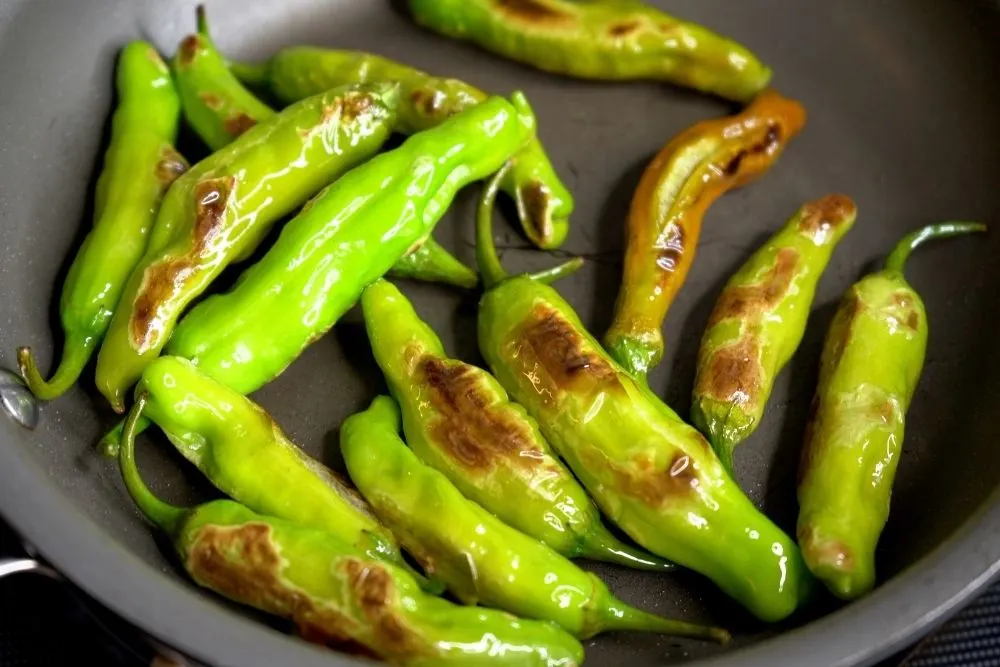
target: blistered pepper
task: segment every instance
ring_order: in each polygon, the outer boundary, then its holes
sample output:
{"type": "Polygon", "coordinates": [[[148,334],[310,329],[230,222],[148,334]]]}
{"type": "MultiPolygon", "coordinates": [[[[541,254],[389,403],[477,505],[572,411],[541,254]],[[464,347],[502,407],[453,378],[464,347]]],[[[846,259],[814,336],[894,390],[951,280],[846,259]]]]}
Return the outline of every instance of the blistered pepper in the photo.
{"type": "Polygon", "coordinates": [[[803,128],[806,113],[801,105],[772,91],[765,91],[748,107],[734,116],[700,122],[673,138],[648,165],[633,196],[627,222],[626,250],[622,283],[615,305],[612,325],[604,337],[604,345],[614,358],[641,381],[663,357],[662,324],[671,303],[684,282],[695,257],[703,217],[711,204],[725,192],[747,184],[762,174],[779,158],[788,142],[803,128]]]}
{"type": "Polygon", "coordinates": [[[807,565],[832,593],[843,599],[855,599],[872,590],[875,580],[874,551],[889,514],[892,487],[904,439],[905,417],[922,371],[928,336],[927,315],[923,301],[904,276],[904,266],[911,252],[926,241],[987,230],[984,225],[973,223],[947,223],[925,227],[902,238],[881,270],[864,277],[845,292],[829,329],[821,357],[819,378],[805,435],[799,474],[798,496],[800,507],[797,534],[807,565]]]}
{"type": "Polygon", "coordinates": [[[648,387],[618,365],[586,329],[575,312],[555,289],[523,275],[508,277],[497,259],[491,233],[493,200],[487,188],[480,203],[477,224],[477,256],[485,291],[479,304],[478,331],[479,347],[493,375],[539,424],[542,433],[575,474],[606,516],[642,547],[659,556],[702,573],[762,620],[774,622],[788,617],[811,594],[812,580],[794,541],[762,514],[738,488],[705,438],[653,394],[648,387]]]}
{"type": "Polygon", "coordinates": [[[442,474],[421,462],[398,435],[401,419],[398,405],[391,397],[382,395],[373,400],[369,408],[346,419],[341,429],[341,447],[349,475],[380,517],[393,529],[406,549],[435,577],[441,579],[458,599],[467,604],[480,604],[504,609],[522,617],[555,622],[577,637],[588,638],[606,630],[639,630],[728,642],[730,636],[725,630],[663,618],[631,607],[614,597],[597,575],[584,571],[546,545],[509,526],[465,496],[442,474]]]}
{"type": "Polygon", "coordinates": [[[549,72],[584,79],[609,80],[659,80],[741,102],[749,100],[769,83],[772,72],[747,48],[702,26],[683,21],[636,0],[593,1],[583,0],[406,0],[416,24],[451,38],[468,41],[505,58],[549,72]]]}
{"type": "Polygon", "coordinates": [[[620,541],[602,524],[599,511],[567,468],[559,461],[534,422],[487,371],[447,356],[438,335],[420,318],[404,295],[393,284],[380,279],[362,293],[361,307],[373,353],[400,408],[407,442],[420,459],[446,476],[462,493],[512,527],[543,542],[568,558],[584,557],[654,571],[672,570],[674,566],[620,541]]]}
{"type": "Polygon", "coordinates": [[[110,140],[96,187],[93,225],[75,257],[65,281],[59,303],[60,321],[64,336],[62,358],[52,377],[46,381],[39,372],[29,346],[18,349],[19,365],[27,386],[39,399],[50,400],[63,394],[76,382],[107,330],[130,273],[140,260],[147,246],[148,234],[165,191],[187,168],[187,162],[173,147],[178,128],[180,103],[168,68],[152,45],[140,40],[126,45],[120,54],[116,74],[117,105],[112,118],[110,140]]]}
{"type": "Polygon", "coordinates": [[[691,409],[692,422],[708,439],[730,473],[734,448],[753,433],[762,419],[775,379],[794,354],[802,339],[818,283],[829,262],[835,248],[854,224],[857,211],[853,201],[844,195],[830,195],[801,207],[785,226],[756,251],[726,283],[710,316],[700,346],[691,409]]]}
{"type": "Polygon", "coordinates": [[[287,108],[284,112],[254,126],[226,147],[199,162],[173,184],[164,199],[153,227],[147,252],[133,272],[115,313],[97,360],[97,385],[117,412],[123,412],[126,393],[167,342],[183,309],[207,288],[229,263],[247,258],[275,222],[299,206],[342,173],[376,153],[390,135],[399,90],[390,84],[337,88],[287,108]]]}
{"type": "MultiPolygon", "coordinates": [[[[198,5],[197,10],[198,33],[190,35],[183,40],[173,61],[173,69],[182,100],[185,117],[205,143],[213,150],[220,150],[256,124],[274,116],[275,112],[252,93],[230,72],[224,59],[213,44],[204,6],[198,5]]],[[[390,275],[428,281],[449,283],[468,288],[475,287],[478,279],[474,271],[463,264],[430,237],[416,250],[401,258],[399,265],[390,270],[390,275]]],[[[345,81],[320,88],[298,99],[303,99],[352,82],[345,81]]]]}
{"type": "Polygon", "coordinates": [[[134,455],[135,424],[148,400],[141,394],[130,416],[120,452],[121,472],[126,488],[141,512],[168,535],[183,567],[195,583],[222,596],[293,622],[303,638],[403,666],[457,665],[463,667],[576,667],[583,662],[583,650],[577,640],[554,624],[521,619],[499,610],[459,606],[425,593],[406,570],[377,559],[328,532],[258,512],[230,499],[220,499],[189,508],[172,507],[152,494],[140,477],[134,455]]]}
{"type": "MultiPolygon", "coordinates": [[[[263,64],[230,63],[230,67],[235,74],[252,85],[264,85],[283,102],[290,103],[334,86],[352,83],[387,81],[399,82],[401,89],[397,130],[407,135],[434,127],[450,116],[488,99],[488,94],[460,80],[436,77],[401,63],[370,53],[301,46],[282,49],[263,64]]],[[[573,197],[561,181],[537,137],[533,137],[517,155],[512,168],[501,187],[515,200],[523,232],[539,248],[552,249],[561,246],[569,230],[569,220],[574,208],[573,197]]]]}

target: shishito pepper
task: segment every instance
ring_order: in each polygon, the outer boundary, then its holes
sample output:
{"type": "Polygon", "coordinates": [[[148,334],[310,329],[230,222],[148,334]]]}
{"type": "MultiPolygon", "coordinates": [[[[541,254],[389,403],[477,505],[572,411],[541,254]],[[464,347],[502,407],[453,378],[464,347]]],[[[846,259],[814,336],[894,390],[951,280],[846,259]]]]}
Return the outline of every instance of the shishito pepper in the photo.
{"type": "Polygon", "coordinates": [[[634,608],[616,599],[597,576],[581,569],[549,547],[507,525],[466,497],[441,473],[422,463],[398,436],[401,418],[398,404],[389,396],[378,396],[367,409],[348,418],[341,427],[341,447],[349,475],[380,516],[387,522],[410,552],[462,602],[501,608],[526,618],[553,621],[581,639],[609,630],[641,630],[727,642],[730,636],[725,630],[662,618],[634,608]]]}
{"type": "MultiPolygon", "coordinates": [[[[231,63],[230,67],[237,76],[253,85],[266,85],[282,102],[289,103],[338,85],[382,81],[399,82],[401,89],[397,130],[407,135],[434,127],[450,116],[489,99],[488,94],[460,80],[436,77],[401,63],[370,53],[301,46],[281,50],[264,64],[231,63]]],[[[566,237],[574,204],[573,197],[561,181],[537,137],[533,137],[515,157],[513,166],[501,188],[515,200],[523,232],[538,248],[549,249],[559,247],[566,237]]]]}
{"type": "Polygon", "coordinates": [[[168,68],[152,45],[141,40],[126,45],[120,54],[116,72],[117,105],[112,118],[111,135],[95,194],[94,223],[72,263],[61,294],[59,309],[64,338],[62,358],[52,377],[47,382],[39,372],[30,349],[24,346],[17,351],[20,368],[29,389],[40,399],[51,400],[65,393],[76,381],[106,332],[130,274],[146,250],[149,232],[164,192],[187,168],[187,162],[173,147],[178,128],[180,102],[168,68]]]}
{"type": "Polygon", "coordinates": [[[490,230],[493,200],[485,195],[480,203],[477,224],[478,259],[485,291],[479,305],[478,336],[480,349],[494,376],[540,425],[541,432],[583,484],[605,515],[641,546],[655,554],[703,574],[761,619],[774,622],[789,616],[811,592],[813,582],[794,541],[764,516],[740,490],[703,436],[677,416],[644,385],[616,363],[591,336],[569,304],[553,288],[525,276],[507,277],[496,255],[490,230]]]}
{"type": "Polygon", "coordinates": [[[226,498],[189,508],[174,507],[155,497],[140,477],[134,455],[135,426],[147,399],[141,394],[131,414],[120,451],[121,472],[126,488],[141,512],[168,535],[183,567],[195,583],[229,599],[293,621],[302,636],[402,666],[423,667],[454,664],[463,667],[576,667],[583,662],[583,650],[578,641],[553,623],[520,619],[499,610],[458,606],[423,592],[408,571],[374,558],[331,533],[260,513],[226,498]]]}
{"type": "Polygon", "coordinates": [[[770,80],[772,72],[747,48],[702,26],[683,21],[636,0],[408,0],[409,9],[417,24],[451,38],[468,41],[486,50],[520,63],[553,73],[584,79],[609,80],[659,80],[737,101],[746,101],[762,90],[770,80]]]}
{"type": "Polygon", "coordinates": [[[361,297],[361,307],[373,353],[402,412],[407,443],[422,461],[441,472],[466,496],[510,526],[541,541],[568,558],[584,557],[658,572],[673,569],[672,565],[618,540],[602,523],[598,510],[568,469],[561,463],[524,409],[511,401],[499,383],[483,369],[448,357],[438,336],[416,313],[408,299],[393,284],[381,279],[366,288],[361,297]]]}
{"type": "MultiPolygon", "coordinates": [[[[196,132],[212,150],[220,150],[256,124],[274,116],[275,112],[252,93],[230,72],[224,59],[213,44],[204,7],[200,4],[197,8],[197,34],[190,35],[181,42],[172,64],[185,116],[196,132]]],[[[474,271],[459,261],[429,237],[418,249],[401,258],[399,265],[390,270],[391,275],[428,281],[449,283],[468,288],[474,287],[479,280],[474,271]]],[[[344,81],[319,88],[299,99],[310,97],[340,86],[369,81],[344,81]]]]}
{"type": "Polygon", "coordinates": [[[335,89],[293,105],[277,115],[251,128],[228,146],[207,157],[174,182],[164,199],[151,232],[146,254],[134,270],[119,303],[98,356],[96,384],[117,412],[123,412],[126,393],[165,345],[181,312],[232,262],[246,259],[276,221],[292,211],[345,171],[375,154],[388,138],[395,115],[398,87],[388,84],[335,89]]]}
{"type": "Polygon", "coordinates": [[[856,204],[844,195],[829,195],[801,207],[784,227],[759,248],[726,283],[711,314],[700,346],[691,410],[692,423],[704,433],[726,467],[731,473],[733,449],[754,432],[761,420],[776,377],[794,354],[803,337],[817,285],[837,245],[855,223],[856,204]]]}
{"type": "Polygon", "coordinates": [[[905,417],[922,371],[929,330],[924,302],[904,277],[904,266],[911,252],[926,241],[986,230],[986,226],[975,223],[947,223],[925,227],[902,238],[881,270],[864,277],[845,292],[829,329],[821,357],[819,379],[805,435],[799,474],[798,496],[800,507],[797,534],[807,565],[832,593],[843,599],[854,599],[871,591],[875,581],[874,551],[889,513],[893,483],[903,444],[905,417]]]}
{"type": "Polygon", "coordinates": [[[786,144],[803,128],[806,113],[800,104],[769,90],[757,97],[752,104],[736,115],[698,123],[672,139],[648,165],[633,196],[627,222],[627,240],[622,284],[615,305],[612,325],[604,337],[605,347],[619,363],[641,380],[661,360],[663,353],[662,324],[670,305],[685,280],[695,256],[703,217],[712,203],[726,192],[749,183],[767,170],[781,155],[786,144]]]}

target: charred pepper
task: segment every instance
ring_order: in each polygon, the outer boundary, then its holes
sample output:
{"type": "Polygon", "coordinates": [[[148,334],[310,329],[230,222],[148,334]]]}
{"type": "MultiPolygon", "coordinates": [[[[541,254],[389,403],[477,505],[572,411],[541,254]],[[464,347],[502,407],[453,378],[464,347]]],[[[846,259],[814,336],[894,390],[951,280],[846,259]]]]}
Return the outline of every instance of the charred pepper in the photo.
{"type": "Polygon", "coordinates": [[[875,584],[874,550],[889,513],[892,487],[904,437],[905,416],[922,372],[928,333],[927,315],[922,299],[904,277],[904,266],[911,252],[926,241],[987,230],[984,225],[973,223],[944,223],[923,228],[904,237],[890,255],[883,269],[862,278],[844,293],[828,332],[821,358],[818,385],[804,439],[798,489],[800,511],[796,533],[807,565],[832,593],[843,599],[855,599],[869,592],[875,584]]]}
{"type": "MultiPolygon", "coordinates": [[[[282,102],[289,103],[338,85],[382,81],[399,82],[401,89],[397,129],[404,134],[410,134],[434,127],[450,116],[488,99],[488,94],[459,80],[436,77],[398,62],[370,53],[301,46],[282,49],[264,64],[231,63],[230,67],[237,76],[252,85],[266,85],[282,102]]],[[[532,138],[514,159],[514,164],[501,188],[515,200],[523,232],[538,248],[549,249],[559,247],[566,237],[574,204],[572,196],[556,173],[538,138],[532,138]]]]}
{"type": "Polygon", "coordinates": [[[803,127],[806,113],[801,105],[772,91],[765,91],[748,107],[737,115],[698,123],[671,140],[647,167],[633,196],[627,222],[626,252],[622,284],[615,305],[613,323],[604,338],[605,347],[617,361],[640,380],[661,360],[663,352],[662,324],[668,309],[685,279],[694,259],[703,217],[712,203],[725,192],[749,183],[768,169],[781,155],[785,146],[803,127]]]}
{"type": "Polygon", "coordinates": [[[525,276],[507,277],[496,255],[491,235],[492,201],[489,188],[480,203],[477,225],[477,247],[484,292],[479,305],[478,334],[480,349],[494,376],[539,424],[542,433],[589,492],[605,515],[641,546],[655,554],[703,574],[761,619],[772,622],[788,617],[811,594],[812,580],[794,541],[763,515],[737,487],[704,437],[675,414],[644,385],[616,363],[591,336],[569,304],[553,288],[525,276]]]}
{"type": "Polygon", "coordinates": [[[781,230],[751,256],[726,284],[709,318],[707,329],[701,341],[691,411],[692,422],[706,436],[731,474],[733,449],[751,435],[760,423],[776,377],[794,354],[803,337],[817,285],[837,245],[855,223],[856,204],[844,195],[830,195],[802,206],[781,230]]]}
{"type": "Polygon", "coordinates": [[[341,448],[350,476],[378,514],[391,526],[407,549],[463,603],[499,607],[526,618],[553,621],[581,639],[609,630],[641,630],[727,642],[730,636],[725,630],[667,619],[635,609],[615,598],[597,576],[581,569],[548,546],[512,528],[466,497],[441,473],[421,463],[398,435],[401,419],[398,405],[388,396],[378,396],[367,409],[348,418],[341,427],[341,448]]]}
{"type": "Polygon", "coordinates": [[[678,19],[636,0],[593,1],[587,0],[408,0],[409,9],[417,24],[451,38],[467,41],[502,57],[552,73],[584,79],[609,80],[659,80],[740,102],[748,101],[770,82],[772,71],[747,48],[704,27],[678,19]]]}
{"type": "Polygon", "coordinates": [[[390,134],[398,92],[397,87],[385,84],[336,89],[293,105],[280,114],[251,128],[228,146],[198,163],[174,183],[165,197],[152,230],[146,254],[131,275],[98,356],[97,385],[117,412],[123,412],[126,393],[165,345],[183,308],[200,295],[229,263],[245,259],[260,242],[273,223],[296,208],[345,171],[376,153],[390,134]]]}
{"type": "Polygon", "coordinates": [[[130,273],[140,260],[147,246],[148,234],[164,193],[174,180],[187,169],[187,162],[173,147],[178,128],[180,102],[168,68],[152,45],[142,41],[134,41],[125,46],[120,55],[116,73],[117,106],[113,114],[110,141],[96,188],[93,227],[82,244],[69,270],[59,302],[60,320],[64,335],[62,359],[50,380],[46,381],[39,372],[29,346],[18,349],[19,364],[27,386],[39,399],[50,400],[63,394],[75,383],[107,330],[130,273]]]}
{"type": "Polygon", "coordinates": [[[583,650],[578,641],[554,624],[520,619],[499,610],[458,606],[423,592],[408,571],[374,558],[331,533],[253,511],[239,503],[225,498],[190,508],[174,507],[155,497],[140,477],[134,455],[134,427],[147,399],[140,395],[132,412],[120,452],[121,472],[126,488],[143,515],[169,536],[186,573],[199,585],[229,599],[292,621],[305,637],[402,666],[458,665],[465,667],[575,667],[583,663],[583,650]]]}
{"type": "Polygon", "coordinates": [[[400,408],[407,442],[420,459],[443,474],[466,496],[512,527],[543,542],[568,558],[584,557],[654,571],[672,570],[672,565],[621,542],[606,529],[595,506],[569,470],[559,461],[533,421],[522,407],[512,402],[497,381],[485,370],[448,357],[438,336],[421,320],[406,297],[391,283],[380,279],[362,293],[361,307],[374,355],[400,408]]]}

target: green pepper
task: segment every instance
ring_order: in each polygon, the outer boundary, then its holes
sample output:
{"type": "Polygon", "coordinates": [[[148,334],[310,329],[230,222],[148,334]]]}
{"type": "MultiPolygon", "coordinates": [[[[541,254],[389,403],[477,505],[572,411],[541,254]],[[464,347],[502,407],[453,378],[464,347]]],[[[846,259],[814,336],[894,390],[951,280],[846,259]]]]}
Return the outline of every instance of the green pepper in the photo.
{"type": "Polygon", "coordinates": [[[466,497],[441,473],[422,463],[398,435],[401,419],[399,407],[391,397],[377,396],[368,408],[347,418],[341,428],[341,447],[349,475],[380,517],[395,531],[403,545],[434,576],[441,579],[458,599],[467,604],[482,604],[503,609],[527,618],[553,621],[579,638],[589,638],[601,632],[616,630],[639,630],[728,642],[730,636],[725,630],[667,619],[635,609],[615,598],[597,575],[584,571],[546,545],[510,527],[466,497]]]}
{"type": "MultiPolygon", "coordinates": [[[[188,36],[182,42],[172,63],[185,115],[196,132],[212,150],[220,150],[254,125],[275,115],[273,110],[254,96],[228,69],[225,61],[213,44],[204,7],[200,4],[197,8],[198,34],[188,36]]],[[[478,281],[478,276],[429,237],[416,251],[401,258],[399,266],[389,271],[390,275],[428,281],[449,283],[468,288],[474,287],[478,281]]],[[[339,86],[369,81],[344,81],[319,88],[299,99],[313,96],[339,86]]]]}
{"type": "Polygon", "coordinates": [[[922,371],[928,335],[927,317],[923,300],[904,278],[904,265],[912,251],[926,241],[987,230],[985,225],[974,223],[946,223],[925,227],[904,237],[890,255],[883,270],[865,276],[845,292],[827,334],[821,358],[819,378],[805,435],[799,474],[798,496],[800,509],[796,533],[807,565],[834,595],[846,600],[858,598],[871,590],[875,582],[874,550],[889,514],[892,486],[903,443],[905,417],[922,371]]]}
{"type": "Polygon", "coordinates": [[[741,102],[747,101],[762,90],[770,80],[772,72],[746,47],[701,26],[680,20],[636,0],[408,0],[409,9],[417,24],[450,38],[467,41],[502,57],[552,73],[584,79],[605,80],[658,80],[741,102]]]}
{"type": "Polygon", "coordinates": [[[234,142],[195,165],[169,188],[152,229],[147,252],[131,275],[98,356],[97,386],[118,413],[123,412],[126,392],[165,345],[183,308],[202,293],[229,263],[246,259],[276,221],[288,214],[345,171],[376,153],[390,135],[398,93],[397,86],[385,84],[335,89],[302,101],[247,131],[234,142]]]}
{"type": "Polygon", "coordinates": [[[737,115],[700,122],[674,137],[648,165],[633,196],[628,217],[626,251],[622,283],[614,308],[614,319],[604,338],[604,345],[613,357],[639,380],[645,381],[647,373],[663,358],[662,324],[672,301],[683,284],[694,259],[704,215],[713,202],[728,191],[750,183],[767,170],[779,158],[788,142],[800,132],[805,122],[805,109],[799,104],[768,89],[737,115]]]}
{"type": "Polygon", "coordinates": [[[553,288],[525,276],[508,277],[497,258],[491,234],[492,199],[488,188],[480,203],[477,224],[477,256],[485,291],[479,304],[478,335],[480,349],[493,375],[539,424],[542,433],[582,483],[605,515],[641,546],[655,554],[705,575],[760,619],[773,622],[786,618],[811,594],[812,580],[794,541],[764,516],[740,490],[703,436],[677,416],[643,384],[617,364],[586,329],[570,305],[553,288]]]}
{"type": "Polygon", "coordinates": [[[672,570],[674,566],[621,542],[602,525],[598,510],[568,469],[557,459],[535,423],[519,405],[510,401],[501,385],[486,371],[446,356],[442,343],[432,329],[420,319],[405,296],[389,282],[380,279],[362,293],[361,307],[374,355],[402,412],[407,442],[420,459],[446,476],[462,493],[512,527],[543,542],[568,558],[584,557],[654,571],[672,570]]]}
{"type": "Polygon", "coordinates": [[[149,231],[164,193],[173,181],[187,169],[187,162],[173,147],[178,128],[180,102],[166,65],[152,45],[141,40],[126,44],[120,55],[116,75],[117,105],[112,118],[110,141],[96,188],[93,227],[80,247],[67,275],[59,303],[60,320],[64,335],[62,358],[50,381],[41,377],[29,347],[18,349],[19,364],[27,386],[40,399],[49,400],[59,397],[75,383],[107,330],[130,273],[140,260],[146,248],[149,231]]]}
{"type": "MultiPolygon", "coordinates": [[[[237,76],[253,85],[266,85],[282,102],[289,103],[337,85],[381,81],[399,82],[401,90],[397,130],[408,135],[434,127],[448,117],[488,99],[487,93],[459,80],[436,77],[398,62],[371,53],[325,49],[303,46],[284,48],[263,64],[230,63],[230,67],[237,76]]],[[[539,140],[533,137],[514,159],[514,165],[502,187],[515,201],[523,231],[531,242],[543,249],[553,249],[562,245],[567,234],[574,203],[572,196],[556,173],[539,140]]]]}
{"type": "Polygon", "coordinates": [[[837,245],[855,223],[856,204],[846,196],[830,195],[801,207],[784,227],[755,252],[727,282],[711,314],[700,346],[691,410],[692,423],[704,433],[731,474],[734,448],[752,434],[760,423],[776,377],[792,357],[803,337],[817,285],[837,245]]]}
{"type": "Polygon", "coordinates": [[[169,537],[185,571],[196,584],[233,601],[293,621],[302,636],[402,666],[425,667],[456,665],[463,667],[575,667],[583,662],[583,649],[575,638],[551,623],[520,619],[499,610],[459,606],[425,593],[406,570],[374,558],[331,533],[257,512],[233,500],[220,499],[189,508],[174,507],[154,496],[140,477],[134,455],[135,426],[148,398],[141,394],[129,418],[120,453],[121,472],[126,488],[141,512],[169,537]]]}

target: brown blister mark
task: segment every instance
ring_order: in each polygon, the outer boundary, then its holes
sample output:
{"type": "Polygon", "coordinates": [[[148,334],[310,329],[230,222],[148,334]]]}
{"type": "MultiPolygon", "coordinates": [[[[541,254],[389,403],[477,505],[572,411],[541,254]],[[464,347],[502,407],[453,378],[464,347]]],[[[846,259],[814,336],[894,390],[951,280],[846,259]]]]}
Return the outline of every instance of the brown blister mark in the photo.
{"type": "Polygon", "coordinates": [[[341,566],[353,593],[355,601],[368,623],[373,635],[373,642],[384,654],[407,657],[410,661],[418,656],[430,652],[426,643],[404,620],[397,609],[395,584],[390,573],[383,567],[372,562],[367,562],[352,558],[343,559],[341,566]]]}
{"type": "Polygon", "coordinates": [[[225,132],[234,138],[238,137],[258,123],[254,118],[243,112],[238,112],[225,119],[223,126],[225,132]]]}
{"type": "Polygon", "coordinates": [[[357,118],[370,112],[375,105],[373,98],[369,94],[354,92],[349,92],[344,94],[342,104],[342,122],[345,124],[353,123],[357,118]]]}
{"type": "Polygon", "coordinates": [[[749,332],[736,342],[720,347],[709,356],[704,370],[700,375],[700,380],[696,389],[698,395],[708,396],[715,400],[741,406],[748,412],[756,402],[763,382],[763,370],[760,360],[760,344],[756,336],[749,332]]]}
{"type": "Polygon", "coordinates": [[[857,210],[855,202],[845,195],[833,194],[824,197],[803,207],[798,227],[801,232],[817,243],[823,243],[833,237],[832,232],[856,217],[857,210]]]}
{"type": "Polygon", "coordinates": [[[681,264],[686,250],[687,237],[683,225],[671,220],[665,229],[660,239],[658,239],[655,247],[656,253],[656,264],[665,274],[660,275],[660,282],[664,283],[671,280],[671,276],[681,264]]]}
{"type": "Polygon", "coordinates": [[[184,66],[190,65],[197,56],[198,52],[204,47],[200,36],[196,34],[191,34],[184,38],[179,47],[179,63],[184,66]]]}
{"type": "Polygon", "coordinates": [[[774,264],[762,277],[759,283],[748,285],[734,285],[726,288],[720,296],[718,302],[709,319],[708,327],[711,327],[723,321],[734,319],[757,322],[765,314],[777,308],[789,290],[796,276],[800,258],[798,251],[793,248],[780,248],[776,254],[774,264]]]}
{"type": "Polygon", "coordinates": [[[430,87],[418,87],[411,91],[409,97],[415,109],[422,117],[432,119],[442,119],[452,114],[445,104],[447,96],[443,93],[430,87]]]}
{"type": "Polygon", "coordinates": [[[613,38],[621,38],[629,35],[635,32],[641,27],[641,22],[634,20],[630,20],[612,24],[608,28],[608,34],[613,38]]]}
{"type": "Polygon", "coordinates": [[[539,239],[546,239],[550,232],[550,222],[551,192],[546,185],[539,181],[533,180],[519,185],[518,190],[524,213],[524,221],[539,239]]]}
{"type": "Polygon", "coordinates": [[[438,416],[428,424],[435,443],[445,449],[445,453],[465,467],[474,470],[490,470],[500,460],[506,460],[519,467],[535,467],[549,459],[533,438],[533,433],[527,425],[494,405],[494,397],[483,385],[481,374],[474,368],[463,363],[447,362],[427,355],[418,365],[419,372],[428,387],[431,401],[438,416]]]}
{"type": "Polygon", "coordinates": [[[624,496],[637,499],[653,508],[661,508],[679,500],[686,499],[699,484],[699,472],[692,458],[686,453],[679,451],[674,454],[667,466],[656,467],[647,457],[634,457],[623,464],[600,457],[595,456],[587,450],[583,453],[585,460],[590,459],[588,465],[609,468],[614,476],[616,489],[624,496]]]}
{"type": "Polygon", "coordinates": [[[199,97],[207,108],[213,111],[217,111],[223,106],[224,102],[222,98],[213,92],[206,91],[200,93],[199,97]]]}
{"type": "MultiPolygon", "coordinates": [[[[772,121],[767,124],[766,133],[762,139],[740,150],[728,160],[722,168],[723,173],[730,178],[734,178],[740,175],[741,170],[745,165],[747,160],[765,155],[769,156],[775,153],[782,140],[780,126],[772,121]]],[[[746,171],[754,171],[753,166],[746,171]]]]}
{"type": "Polygon", "coordinates": [[[898,312],[898,320],[909,329],[917,333],[921,324],[921,317],[918,311],[916,301],[912,295],[907,292],[904,291],[900,292],[894,292],[891,297],[891,307],[898,312]]]}
{"type": "Polygon", "coordinates": [[[841,572],[849,572],[855,569],[855,560],[849,548],[839,540],[819,537],[813,526],[807,526],[798,531],[797,537],[804,553],[810,562],[814,562],[841,572]]]}
{"type": "Polygon", "coordinates": [[[175,180],[186,172],[188,168],[188,164],[184,157],[171,146],[165,146],[161,152],[159,161],[157,163],[155,168],[157,180],[160,182],[162,190],[165,191],[175,180]]]}
{"type": "Polygon", "coordinates": [[[573,16],[558,10],[538,0],[494,0],[494,4],[498,10],[509,18],[526,23],[538,25],[563,25],[573,21],[573,16]]]}

